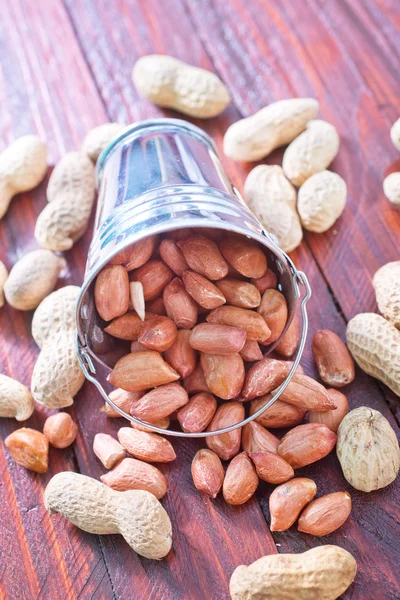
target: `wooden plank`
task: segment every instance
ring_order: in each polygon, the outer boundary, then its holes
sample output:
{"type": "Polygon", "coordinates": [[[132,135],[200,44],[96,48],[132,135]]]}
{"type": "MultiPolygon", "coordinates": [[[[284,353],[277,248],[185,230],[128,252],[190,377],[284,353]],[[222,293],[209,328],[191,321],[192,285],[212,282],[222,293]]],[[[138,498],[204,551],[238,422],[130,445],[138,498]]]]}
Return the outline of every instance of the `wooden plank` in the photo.
{"type": "MultiPolygon", "coordinates": [[[[61,3],[48,4],[45,17],[29,2],[6,2],[1,7],[0,55],[7,58],[1,62],[0,94],[2,109],[0,117],[1,148],[18,135],[36,133],[48,140],[50,161],[54,162],[67,150],[78,147],[86,129],[107,119],[61,3]]],[[[76,470],[74,450],[50,450],[50,469],[45,476],[33,474],[16,465],[1,444],[0,453],[0,468],[2,483],[0,490],[1,503],[0,526],[1,597],[11,599],[51,598],[56,600],[112,597],[113,593],[98,538],[79,531],[60,517],[49,517],[43,505],[43,491],[51,476],[62,470],[76,470]]],[[[35,219],[46,203],[44,182],[38,189],[15,199],[0,226],[0,258],[10,267],[24,254],[37,246],[33,234],[35,219]]],[[[23,313],[4,306],[0,315],[1,346],[0,359],[2,371],[28,385],[38,350],[30,336],[31,312],[23,313]]],[[[59,284],[80,283],[84,268],[84,257],[87,246],[83,241],[68,256],[68,268],[59,284]]],[[[40,430],[49,411],[40,408],[24,425],[40,430]]],[[[2,439],[20,426],[16,421],[3,419],[0,423],[0,430],[2,439]]],[[[81,444],[79,435],[77,446],[81,444]]]]}

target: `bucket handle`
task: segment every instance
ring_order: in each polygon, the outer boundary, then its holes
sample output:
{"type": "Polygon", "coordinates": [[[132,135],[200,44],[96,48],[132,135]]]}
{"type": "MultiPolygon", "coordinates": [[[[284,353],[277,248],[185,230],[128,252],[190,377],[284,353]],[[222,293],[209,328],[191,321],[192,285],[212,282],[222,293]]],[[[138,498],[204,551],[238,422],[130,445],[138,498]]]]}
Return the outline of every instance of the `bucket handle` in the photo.
{"type": "Polygon", "coordinates": [[[301,302],[302,330],[300,341],[296,356],[292,366],[284,382],[282,383],[268,402],[252,415],[240,422],[227,427],[210,432],[205,431],[197,433],[189,433],[177,431],[166,430],[145,422],[127,413],[117,406],[109,397],[99,380],[95,377],[96,373],[96,369],[90,356],[86,349],[82,346],[78,333],[77,336],[77,352],[80,365],[85,376],[90,382],[94,384],[106,402],[117,412],[126,419],[139,425],[144,426],[153,432],[174,437],[195,438],[202,438],[227,433],[242,427],[260,416],[271,406],[275,403],[289,384],[300,362],[304,350],[308,329],[308,317],[306,305],[312,294],[308,280],[306,276],[302,271],[298,271],[292,266],[293,276],[293,281],[297,297],[300,297],[299,284],[305,287],[305,294],[301,302]]]}

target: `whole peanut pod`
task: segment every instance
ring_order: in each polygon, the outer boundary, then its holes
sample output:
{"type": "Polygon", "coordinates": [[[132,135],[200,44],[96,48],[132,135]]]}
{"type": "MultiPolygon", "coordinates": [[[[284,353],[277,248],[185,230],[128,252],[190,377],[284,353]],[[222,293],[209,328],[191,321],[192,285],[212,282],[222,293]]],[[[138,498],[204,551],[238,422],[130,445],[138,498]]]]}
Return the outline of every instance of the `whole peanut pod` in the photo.
{"type": "Polygon", "coordinates": [[[36,136],[32,135],[27,135],[19,138],[12,143],[5,151],[0,154],[0,219],[5,215],[12,199],[16,194],[30,190],[36,187],[43,179],[47,171],[47,151],[46,144],[36,136]]]}
{"type": "Polygon", "coordinates": [[[18,421],[23,421],[29,418],[32,414],[34,410],[34,403],[33,398],[28,388],[21,383],[5,375],[0,374],[0,417],[14,418],[18,421]]]}
{"type": "Polygon", "coordinates": [[[390,137],[392,142],[394,146],[397,150],[400,150],[400,118],[398,118],[394,123],[391,128],[390,133],[390,137]]]}
{"type": "Polygon", "coordinates": [[[108,122],[91,129],[84,138],[81,149],[83,153],[87,154],[94,163],[96,163],[99,156],[104,149],[118,133],[120,133],[125,126],[119,123],[108,122]]]}
{"type": "Polygon", "coordinates": [[[386,487],[394,481],[398,475],[400,468],[400,449],[396,434],[389,422],[380,412],[368,407],[359,407],[349,412],[340,423],[338,430],[338,436],[337,455],[346,479],[354,488],[364,492],[368,492],[386,487]]]}
{"type": "Polygon", "coordinates": [[[296,98],[282,100],[271,104],[252,115],[231,125],[226,132],[224,138],[224,154],[236,161],[254,161],[259,160],[271,153],[274,149],[287,144],[296,138],[305,129],[307,122],[316,117],[319,109],[318,103],[315,99],[307,98],[296,98]]]}
{"type": "Polygon", "coordinates": [[[378,379],[388,386],[396,395],[400,397],[400,332],[395,326],[380,315],[372,313],[361,313],[352,318],[348,323],[346,333],[348,348],[360,368],[368,374],[378,379]]]}
{"type": "Polygon", "coordinates": [[[309,178],[316,173],[323,171],[328,167],[335,157],[339,149],[340,140],[337,132],[334,126],[322,120],[312,120],[307,123],[306,130],[297,137],[288,147],[285,151],[283,158],[282,165],[283,170],[287,178],[296,186],[300,186],[309,178]]]}
{"type": "Polygon", "coordinates": [[[400,286],[400,261],[395,261],[387,263],[378,269],[375,274],[372,281],[376,297],[378,308],[382,315],[397,328],[400,328],[400,296],[399,292],[400,286]]]}
{"type": "Polygon", "coordinates": [[[160,559],[166,556],[171,549],[172,541],[172,532],[171,523],[167,513],[154,495],[144,490],[130,490],[122,492],[118,492],[91,478],[74,472],[63,472],[55,475],[47,485],[44,496],[44,504],[50,514],[59,513],[82,530],[90,533],[102,535],[107,534],[121,534],[134,551],[146,558],[155,559],[160,559]]]}
{"type": "Polygon", "coordinates": [[[393,172],[386,177],[383,182],[383,187],[384,193],[392,205],[397,211],[400,205],[400,171],[395,171],[397,172],[393,172]]]}
{"type": "Polygon", "coordinates": [[[94,165],[86,154],[79,152],[70,152],[57,164],[50,177],[47,192],[48,203],[37,219],[35,230],[35,237],[42,247],[55,251],[65,251],[70,249],[73,245],[86,232],[95,196],[95,188],[94,165]]]}
{"type": "MultiPolygon", "coordinates": [[[[250,172],[245,182],[244,193],[247,204],[268,231],[276,237],[281,248],[287,252],[294,250],[300,243],[302,239],[302,229],[296,208],[296,191],[294,187],[288,180],[279,166],[259,165],[250,172]]],[[[276,281],[271,287],[276,287],[276,281]]]]}
{"type": "Polygon", "coordinates": [[[132,74],[133,82],[138,92],[159,106],[171,108],[196,118],[210,118],[219,115],[230,102],[229,92],[217,75],[207,70],[192,66],[171,56],[159,55],[154,54],[142,57],[136,62],[132,74]]]}
{"type": "Polygon", "coordinates": [[[22,257],[12,268],[4,286],[4,292],[7,302],[14,308],[21,310],[30,310],[36,308],[44,298],[51,293],[56,284],[60,272],[66,267],[66,263],[65,259],[56,255],[48,250],[35,250],[22,257]]]}
{"type": "Polygon", "coordinates": [[[8,277],[8,271],[5,265],[1,260],[0,262],[0,309],[4,304],[5,300],[4,291],[4,286],[8,277]]]}
{"type": "Polygon", "coordinates": [[[280,600],[334,600],[340,597],[352,583],[355,578],[357,570],[357,563],[351,554],[342,548],[330,545],[316,547],[300,554],[275,554],[262,557],[249,566],[242,565],[236,568],[230,580],[230,591],[232,600],[259,600],[263,599],[280,600]]]}
{"type": "Polygon", "coordinates": [[[321,171],[308,178],[299,189],[297,207],[302,225],[306,230],[321,233],[327,231],[341,215],[345,208],[347,197],[347,187],[345,181],[336,173],[329,171],[321,171]]]}
{"type": "Polygon", "coordinates": [[[76,302],[81,288],[74,286],[67,286],[54,292],[44,299],[35,312],[32,321],[32,334],[41,351],[33,370],[31,382],[31,391],[35,400],[49,408],[63,408],[73,404],[73,399],[83,385],[85,378],[79,363],[76,350],[76,331],[75,318],[76,302]]]}

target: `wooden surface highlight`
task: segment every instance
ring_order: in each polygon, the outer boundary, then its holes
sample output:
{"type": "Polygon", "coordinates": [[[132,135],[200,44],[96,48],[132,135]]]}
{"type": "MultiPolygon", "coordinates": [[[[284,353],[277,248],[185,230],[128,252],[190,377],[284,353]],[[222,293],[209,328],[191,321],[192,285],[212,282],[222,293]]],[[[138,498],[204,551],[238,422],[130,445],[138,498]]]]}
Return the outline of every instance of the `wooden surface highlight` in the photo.
{"type": "MultiPolygon", "coordinates": [[[[398,117],[400,40],[398,34],[400,13],[394,2],[365,0],[362,4],[342,0],[292,2],[204,0],[201,5],[195,0],[114,0],[53,0],[39,9],[28,0],[5,0],[0,10],[1,101],[1,149],[16,136],[32,132],[48,139],[51,166],[68,150],[78,149],[87,130],[110,119],[126,123],[163,115],[181,117],[176,113],[159,109],[137,95],[130,78],[134,60],[148,53],[166,53],[217,72],[228,86],[234,100],[221,117],[208,121],[193,121],[215,138],[225,167],[234,184],[242,191],[245,177],[253,165],[230,162],[222,156],[222,137],[229,124],[280,98],[305,95],[316,97],[321,103],[321,116],[336,125],[341,137],[341,149],[332,166],[347,182],[350,197],[344,215],[327,234],[307,234],[304,244],[292,255],[296,265],[307,273],[314,293],[309,305],[311,333],[320,328],[331,328],[343,338],[347,319],[364,310],[376,310],[371,281],[372,273],[385,262],[398,259],[400,216],[391,209],[382,192],[382,178],[399,158],[389,139],[390,124],[398,117]]],[[[291,531],[271,535],[269,528],[268,497],[272,487],[262,483],[255,499],[241,507],[228,507],[220,497],[214,502],[199,495],[191,482],[190,463],[201,442],[173,440],[178,460],[162,468],[170,488],[163,502],[173,521],[174,549],[165,561],[153,562],[136,556],[119,536],[94,536],[79,531],[59,516],[48,517],[43,505],[43,489],[54,472],[73,469],[97,478],[105,471],[92,452],[93,436],[99,431],[115,434],[122,421],[108,420],[100,410],[102,402],[94,387],[86,383],[69,412],[79,423],[79,435],[73,448],[63,451],[51,449],[49,473],[44,476],[29,473],[14,463],[1,444],[0,598],[54,598],[162,600],[228,600],[228,582],[234,567],[274,552],[300,552],[317,544],[336,543],[352,552],[358,561],[359,576],[343,598],[362,600],[400,597],[397,541],[400,527],[399,482],[366,496],[347,485],[334,454],[298,472],[317,481],[318,494],[347,489],[353,498],[353,513],[342,529],[322,539],[291,531]]],[[[45,182],[36,190],[15,199],[0,226],[0,257],[10,268],[24,253],[36,247],[33,232],[35,219],[46,203],[45,182]]],[[[22,313],[5,306],[0,313],[2,371],[29,385],[30,375],[38,351],[30,335],[31,313],[22,313]]],[[[356,381],[345,389],[352,408],[366,404],[383,412],[399,435],[399,429],[388,402],[396,415],[398,400],[382,386],[358,371],[356,381]]],[[[90,232],[66,256],[69,265],[59,285],[82,283],[90,232]]],[[[308,374],[317,376],[310,349],[311,334],[302,363],[308,374]]],[[[40,429],[49,411],[40,408],[26,424],[40,429]]],[[[19,426],[11,420],[0,420],[1,439],[19,426]]],[[[283,151],[275,151],[266,162],[279,163],[283,151]]]]}

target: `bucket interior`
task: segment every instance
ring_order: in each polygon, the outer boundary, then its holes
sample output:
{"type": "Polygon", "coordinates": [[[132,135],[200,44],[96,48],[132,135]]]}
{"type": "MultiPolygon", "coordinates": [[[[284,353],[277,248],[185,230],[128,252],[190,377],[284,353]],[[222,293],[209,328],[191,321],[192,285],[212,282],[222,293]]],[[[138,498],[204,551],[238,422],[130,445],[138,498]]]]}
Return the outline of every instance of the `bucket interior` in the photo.
{"type": "MultiPolygon", "coordinates": [[[[104,327],[108,324],[98,315],[94,301],[94,288],[96,275],[107,263],[102,263],[85,283],[77,306],[77,326],[81,344],[96,362],[111,370],[119,358],[130,352],[130,342],[120,340],[111,336],[105,332],[104,327]]],[[[293,266],[287,256],[271,243],[270,238],[255,231],[253,235],[242,236],[256,240],[263,246],[268,264],[268,268],[274,272],[277,278],[277,289],[285,296],[288,307],[288,318],[283,335],[288,327],[294,316],[299,298],[293,281],[294,275],[293,266]]],[[[208,227],[208,229],[217,229],[244,235],[232,226],[221,224],[220,226],[208,227]]],[[[273,343],[262,347],[263,353],[270,353],[279,342],[280,338],[273,343]]],[[[168,230],[160,234],[160,239],[169,232],[180,228],[171,223],[168,230]]],[[[200,228],[191,227],[197,233],[204,233],[204,226],[200,228]]],[[[117,252],[117,250],[108,257],[109,261],[117,252]]],[[[126,247],[132,244],[127,243],[126,247]]],[[[119,247],[119,252],[123,248],[119,247]]],[[[142,236],[143,239],[148,236],[142,236]]]]}

